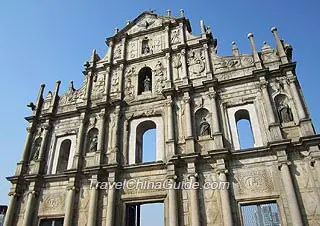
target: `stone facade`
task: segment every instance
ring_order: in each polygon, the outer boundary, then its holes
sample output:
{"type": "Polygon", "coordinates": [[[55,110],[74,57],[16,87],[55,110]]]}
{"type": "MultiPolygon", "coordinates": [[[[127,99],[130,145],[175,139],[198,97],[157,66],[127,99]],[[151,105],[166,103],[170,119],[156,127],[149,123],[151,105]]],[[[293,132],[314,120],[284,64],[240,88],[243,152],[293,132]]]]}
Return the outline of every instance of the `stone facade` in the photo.
{"type": "Polygon", "coordinates": [[[30,124],[22,159],[18,164],[15,175],[7,178],[13,184],[9,194],[11,198],[4,225],[40,225],[41,219],[64,218],[63,226],[80,225],[131,226],[126,207],[133,203],[163,202],[165,211],[165,226],[196,226],[245,225],[241,208],[251,203],[276,203],[281,225],[320,225],[320,165],[319,136],[315,133],[295,72],[296,63],[292,61],[292,47],[280,39],[276,28],[271,28],[277,45],[274,49],[264,42],[261,52],[257,50],[252,34],[247,35],[253,50],[251,54],[240,54],[236,44],[232,43],[232,56],[218,56],[217,51],[217,42],[210,29],[201,21],[201,36],[193,36],[189,21],[182,10],[180,17],[175,18],[170,15],[160,16],[148,11],[142,14],[105,41],[109,47],[105,56],[101,57],[94,50],[91,57],[85,64],[83,86],[76,90],[71,83],[66,94],[59,95],[60,82],[56,82],[56,89],[45,97],[42,84],[36,103],[30,105],[33,115],[27,118],[30,124]],[[201,185],[207,181],[230,182],[230,189],[116,189],[112,187],[105,189],[90,189],[90,181],[120,182],[127,179],[135,179],[143,181],[198,181],[201,185]],[[154,162],[143,162],[139,142],[144,132],[151,128],[157,128],[156,157],[154,162]],[[250,122],[254,146],[246,149],[241,148],[237,126],[238,121],[245,119],[250,122]]]}

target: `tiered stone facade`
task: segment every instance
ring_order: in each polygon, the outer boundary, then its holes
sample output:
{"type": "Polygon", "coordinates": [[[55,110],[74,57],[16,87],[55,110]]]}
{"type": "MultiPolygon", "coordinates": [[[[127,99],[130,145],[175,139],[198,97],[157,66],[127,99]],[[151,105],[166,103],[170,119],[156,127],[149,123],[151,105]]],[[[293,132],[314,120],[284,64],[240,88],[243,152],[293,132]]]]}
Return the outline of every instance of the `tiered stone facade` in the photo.
{"type": "Polygon", "coordinates": [[[36,103],[30,105],[33,115],[27,118],[30,124],[22,157],[14,176],[8,177],[12,184],[10,192],[11,199],[4,225],[39,225],[42,219],[64,218],[64,226],[79,225],[102,225],[111,226],[130,225],[126,209],[128,204],[155,201],[164,202],[166,226],[242,225],[241,206],[251,203],[273,202],[277,204],[281,225],[320,225],[320,165],[319,136],[315,133],[295,72],[296,63],[292,61],[292,47],[280,39],[276,28],[271,28],[277,44],[275,49],[264,43],[261,51],[257,50],[252,34],[247,35],[252,49],[252,54],[240,54],[236,44],[232,44],[232,56],[218,56],[217,51],[217,42],[210,29],[201,22],[201,36],[192,35],[189,20],[185,18],[183,10],[178,18],[172,17],[169,10],[167,16],[161,16],[146,11],[105,41],[109,47],[105,56],[101,57],[94,51],[83,72],[85,76],[83,86],[76,90],[71,82],[67,93],[59,95],[59,80],[54,91],[43,97],[44,85],[42,85],[36,103]],[[135,190],[110,188],[106,189],[89,189],[91,181],[122,181],[126,179],[138,179],[142,181],[198,181],[201,185],[206,181],[230,182],[230,188],[218,190],[146,189],[135,190]],[[157,128],[156,157],[154,162],[142,163],[140,143],[143,132],[151,128],[157,128]],[[241,148],[236,122],[242,119],[250,120],[255,147],[245,150],[241,148]]]}

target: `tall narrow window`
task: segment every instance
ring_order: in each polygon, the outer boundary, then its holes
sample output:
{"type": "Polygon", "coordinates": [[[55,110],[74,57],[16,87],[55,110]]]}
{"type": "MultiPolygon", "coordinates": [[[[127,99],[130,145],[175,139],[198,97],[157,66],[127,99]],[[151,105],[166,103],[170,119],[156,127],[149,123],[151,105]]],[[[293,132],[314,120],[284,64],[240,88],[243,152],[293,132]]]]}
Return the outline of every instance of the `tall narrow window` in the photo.
{"type": "Polygon", "coordinates": [[[141,69],[138,74],[138,95],[145,93],[152,92],[152,72],[151,68],[147,67],[145,67],[141,69]]]}
{"type": "Polygon", "coordinates": [[[61,144],[59,152],[59,156],[58,161],[56,173],[61,173],[68,169],[68,165],[70,153],[71,144],[71,140],[67,139],[61,143],[61,144]]]}
{"type": "Polygon", "coordinates": [[[143,135],[142,142],[142,162],[149,162],[156,161],[156,129],[150,129],[146,131],[145,131],[143,135]]]}
{"type": "Polygon", "coordinates": [[[280,219],[279,212],[277,206],[278,205],[274,202],[270,203],[265,203],[249,204],[241,205],[241,207],[242,221],[244,226],[275,226],[280,226],[280,219]]]}
{"type": "Polygon", "coordinates": [[[249,113],[247,110],[240,110],[235,113],[235,117],[237,125],[237,130],[240,147],[240,149],[243,149],[250,148],[254,147],[254,138],[251,125],[249,113]]]}
{"type": "Polygon", "coordinates": [[[138,163],[145,162],[149,162],[156,161],[156,124],[152,121],[144,121],[137,126],[136,135],[136,162],[138,163]]]}

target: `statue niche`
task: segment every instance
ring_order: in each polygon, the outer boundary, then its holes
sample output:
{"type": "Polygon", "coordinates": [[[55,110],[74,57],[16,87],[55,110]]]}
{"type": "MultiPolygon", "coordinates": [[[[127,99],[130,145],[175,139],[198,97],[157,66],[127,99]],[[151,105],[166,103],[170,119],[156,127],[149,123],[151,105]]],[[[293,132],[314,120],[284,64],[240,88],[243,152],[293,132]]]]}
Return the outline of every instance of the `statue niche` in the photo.
{"type": "Polygon", "coordinates": [[[88,136],[89,140],[88,138],[87,152],[89,153],[92,153],[97,151],[98,137],[98,129],[94,128],[93,128],[89,131],[88,136]]]}
{"type": "Polygon", "coordinates": [[[278,94],[275,99],[276,107],[279,119],[281,123],[285,123],[293,121],[293,117],[292,112],[288,104],[287,103],[287,99],[285,95],[281,94],[278,94]]]}
{"type": "Polygon", "coordinates": [[[150,40],[148,38],[144,38],[146,39],[142,40],[142,48],[141,53],[143,54],[147,54],[152,53],[152,48],[151,50],[149,43],[150,45],[150,40]]]}
{"type": "Polygon", "coordinates": [[[211,131],[210,133],[210,124],[207,122],[205,117],[203,117],[200,123],[199,127],[200,133],[199,135],[201,136],[205,136],[210,135],[211,131]]]}
{"type": "Polygon", "coordinates": [[[209,114],[208,110],[204,108],[200,108],[200,109],[196,111],[195,116],[196,116],[197,134],[199,137],[202,136],[210,136],[211,134],[211,128],[210,124],[207,120],[209,114]]]}
{"type": "Polygon", "coordinates": [[[40,150],[42,139],[41,137],[38,137],[34,142],[32,150],[30,157],[30,161],[33,160],[33,161],[38,160],[39,156],[40,150]]]}
{"type": "Polygon", "coordinates": [[[149,93],[152,92],[152,72],[151,68],[147,67],[145,67],[141,69],[138,74],[138,95],[145,93],[149,93]]]}

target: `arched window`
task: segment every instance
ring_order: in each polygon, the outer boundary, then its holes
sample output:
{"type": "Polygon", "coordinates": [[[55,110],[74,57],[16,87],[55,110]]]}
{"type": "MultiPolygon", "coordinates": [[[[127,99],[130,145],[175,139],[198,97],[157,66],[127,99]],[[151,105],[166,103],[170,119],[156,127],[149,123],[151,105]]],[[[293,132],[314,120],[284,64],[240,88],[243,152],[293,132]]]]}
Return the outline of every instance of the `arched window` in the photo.
{"type": "Polygon", "coordinates": [[[152,121],[144,121],[137,126],[136,133],[136,163],[157,161],[156,160],[156,124],[152,121]]]}
{"type": "Polygon", "coordinates": [[[207,109],[203,108],[197,110],[195,114],[196,118],[196,127],[197,135],[200,136],[206,136],[211,135],[211,129],[209,116],[209,112],[207,109]]]}
{"type": "Polygon", "coordinates": [[[58,161],[56,173],[61,173],[68,169],[68,165],[70,153],[71,144],[71,140],[67,139],[63,141],[62,141],[59,152],[59,156],[58,161]]]}
{"type": "Polygon", "coordinates": [[[152,92],[152,72],[151,68],[147,67],[145,67],[141,69],[138,74],[138,95],[139,95],[146,92],[152,92]]]}
{"type": "Polygon", "coordinates": [[[249,112],[246,110],[238,110],[235,114],[235,118],[237,126],[237,130],[240,148],[241,149],[251,148],[254,147],[254,138],[252,129],[251,124],[249,112]]]}
{"type": "Polygon", "coordinates": [[[92,128],[88,133],[87,145],[86,152],[89,153],[93,153],[97,151],[98,141],[98,134],[99,132],[97,128],[92,128]]]}
{"type": "Polygon", "coordinates": [[[293,115],[291,109],[288,104],[288,100],[285,94],[280,94],[276,96],[274,100],[275,100],[276,108],[279,120],[281,123],[285,123],[293,121],[293,115]]]}

